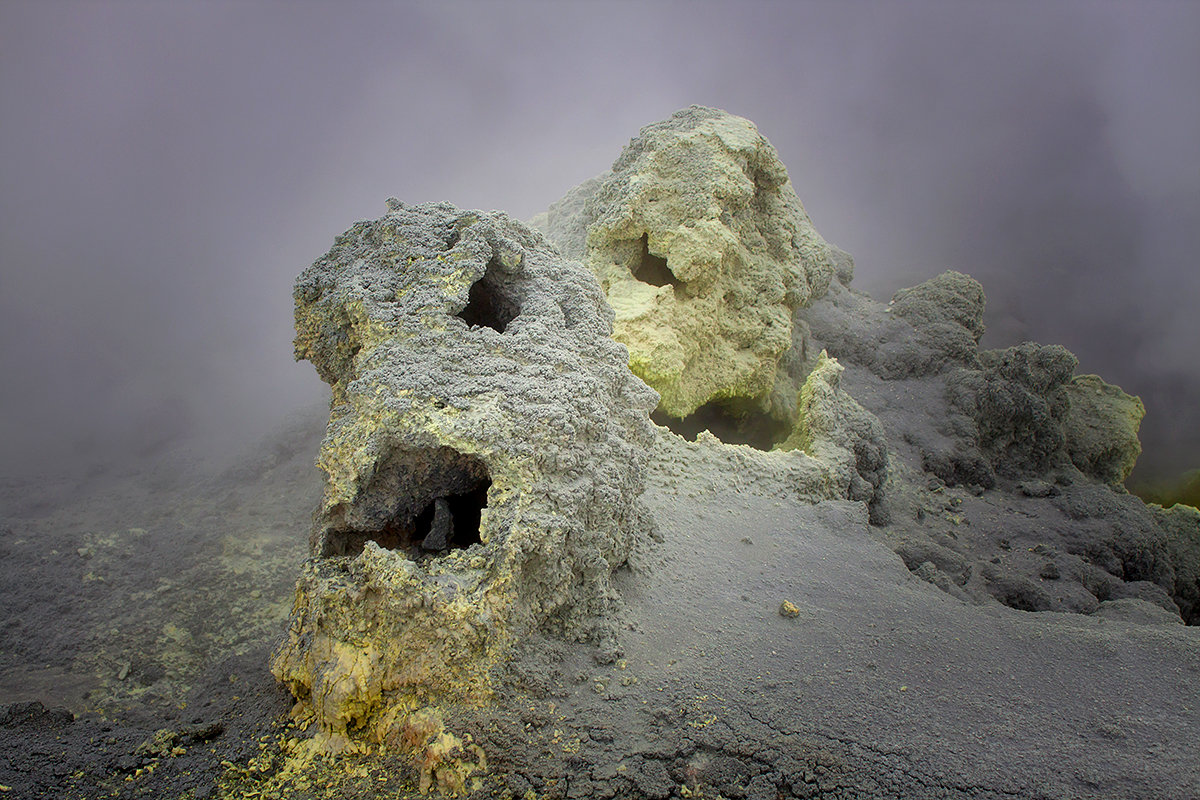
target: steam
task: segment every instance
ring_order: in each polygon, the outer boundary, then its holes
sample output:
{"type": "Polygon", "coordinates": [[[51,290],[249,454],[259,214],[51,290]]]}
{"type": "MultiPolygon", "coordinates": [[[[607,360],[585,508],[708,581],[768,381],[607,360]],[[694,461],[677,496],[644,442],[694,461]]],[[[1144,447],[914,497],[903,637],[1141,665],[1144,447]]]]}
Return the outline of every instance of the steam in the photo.
{"type": "Polygon", "coordinates": [[[190,436],[224,449],[267,427],[287,411],[327,396],[308,364],[291,364],[291,282],[354,219],[379,216],[386,196],[504,210],[525,219],[608,165],[639,127],[696,101],[750,117],[775,144],[819,230],[858,260],[857,285],[879,298],[952,267],[976,275],[988,290],[991,346],[1027,339],[1067,344],[1090,370],[1144,398],[1142,474],[1166,473],[1200,465],[1199,271],[1200,233],[1200,100],[1193,85],[1200,68],[1200,8],[1190,4],[728,3],[440,3],[312,5],[285,3],[126,4],[11,2],[0,8],[0,394],[1,473],[65,469],[71,464],[137,461],[190,436]]]}

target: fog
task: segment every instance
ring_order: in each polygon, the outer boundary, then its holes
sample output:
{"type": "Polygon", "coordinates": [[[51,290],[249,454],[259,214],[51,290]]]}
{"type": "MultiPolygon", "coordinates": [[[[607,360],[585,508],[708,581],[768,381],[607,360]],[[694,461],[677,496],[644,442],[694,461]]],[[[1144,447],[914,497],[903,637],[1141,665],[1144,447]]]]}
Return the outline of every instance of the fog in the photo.
{"type": "Polygon", "coordinates": [[[1082,366],[1145,400],[1143,477],[1200,466],[1200,314],[1200,91],[1200,5],[1192,3],[730,2],[115,3],[6,0],[0,14],[0,473],[23,474],[136,463],[183,439],[201,439],[214,451],[240,446],[293,410],[328,396],[310,365],[291,362],[292,280],[356,219],[380,216],[389,195],[411,203],[441,200],[530,218],[580,181],[605,170],[640,127],[694,102],[751,118],[776,146],[818,230],[857,258],[856,286],[879,298],[952,267],[976,276],[987,289],[990,347],[1031,339],[1070,347],[1082,366]]]}

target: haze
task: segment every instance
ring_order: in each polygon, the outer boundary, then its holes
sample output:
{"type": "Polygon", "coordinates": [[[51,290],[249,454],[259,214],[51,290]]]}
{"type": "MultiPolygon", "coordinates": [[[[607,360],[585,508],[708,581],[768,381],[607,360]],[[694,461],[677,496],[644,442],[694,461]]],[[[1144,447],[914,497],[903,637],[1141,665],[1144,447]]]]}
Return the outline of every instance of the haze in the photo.
{"type": "Polygon", "coordinates": [[[894,290],[952,268],[977,276],[989,294],[989,347],[1033,340],[1067,345],[1091,371],[1143,398],[1148,410],[1138,475],[1155,476],[1200,466],[1200,315],[1200,90],[1200,5],[1192,3],[731,2],[87,3],[6,0],[0,14],[0,474],[47,472],[136,462],[182,439],[201,439],[217,450],[240,446],[294,410],[328,396],[310,365],[291,362],[292,280],[354,220],[382,215],[386,197],[507,211],[526,220],[582,180],[605,170],[639,128],[692,103],[716,106],[752,119],[777,148],[819,232],[857,258],[856,287],[885,302],[894,290]]]}

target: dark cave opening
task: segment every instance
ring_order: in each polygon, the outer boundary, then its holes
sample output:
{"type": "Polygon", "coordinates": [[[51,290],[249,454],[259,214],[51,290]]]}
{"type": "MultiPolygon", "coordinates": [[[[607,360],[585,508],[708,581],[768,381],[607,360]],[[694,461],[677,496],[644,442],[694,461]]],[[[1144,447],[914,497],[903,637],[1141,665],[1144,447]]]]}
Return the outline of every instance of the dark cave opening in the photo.
{"type": "Polygon", "coordinates": [[[648,234],[644,234],[641,239],[641,251],[638,260],[631,269],[633,276],[638,280],[659,287],[670,285],[677,288],[680,284],[680,280],[671,272],[666,260],[649,252],[648,234]]]}
{"type": "Polygon", "coordinates": [[[489,327],[498,332],[503,333],[520,312],[520,306],[510,287],[506,287],[499,278],[498,262],[494,256],[488,265],[484,276],[477,281],[470,287],[467,306],[456,316],[462,319],[471,327],[489,327]]]}
{"type": "Polygon", "coordinates": [[[382,548],[403,552],[413,560],[433,558],[458,549],[465,549],[482,541],[480,530],[483,509],[487,507],[488,492],[492,484],[487,468],[479,459],[458,453],[449,448],[440,448],[435,451],[410,453],[411,462],[405,465],[412,486],[420,487],[400,503],[393,517],[377,530],[331,530],[326,532],[321,550],[321,557],[356,556],[361,553],[367,541],[373,541],[382,548]]]}
{"type": "Polygon", "coordinates": [[[480,531],[481,512],[487,505],[487,494],[491,484],[491,480],[483,479],[465,493],[448,495],[434,498],[416,518],[414,522],[415,531],[413,541],[424,553],[438,553],[456,549],[464,549],[481,542],[480,531]]]}
{"type": "Polygon", "coordinates": [[[740,409],[728,402],[712,401],[699,408],[692,414],[683,418],[674,417],[657,410],[651,414],[651,420],[689,441],[695,441],[700,431],[707,430],[724,443],[748,445],[758,450],[769,451],[788,438],[791,432],[790,426],[756,409],[740,409]]]}

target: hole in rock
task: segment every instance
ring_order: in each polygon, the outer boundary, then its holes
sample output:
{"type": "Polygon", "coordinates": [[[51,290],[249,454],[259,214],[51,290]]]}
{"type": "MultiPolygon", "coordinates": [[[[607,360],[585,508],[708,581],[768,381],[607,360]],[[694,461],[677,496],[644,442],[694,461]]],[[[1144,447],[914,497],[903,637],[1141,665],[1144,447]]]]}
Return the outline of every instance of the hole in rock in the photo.
{"type": "Polygon", "coordinates": [[[395,512],[378,530],[337,530],[327,532],[321,556],[357,556],[369,540],[386,549],[401,551],[414,560],[433,557],[481,542],[480,529],[482,510],[487,507],[488,491],[492,483],[486,466],[478,458],[461,454],[448,447],[431,451],[418,451],[406,454],[398,469],[392,463],[383,468],[383,487],[389,492],[395,490],[400,499],[395,512]]]}
{"type": "Polygon", "coordinates": [[[485,275],[470,287],[467,306],[457,315],[472,327],[486,326],[503,333],[520,312],[519,304],[510,287],[505,285],[500,278],[498,260],[494,257],[489,263],[485,275]]]}
{"type": "Polygon", "coordinates": [[[491,480],[484,479],[468,492],[438,497],[428,503],[415,520],[415,537],[419,537],[418,548],[427,553],[436,553],[456,549],[464,549],[481,541],[480,532],[481,511],[487,506],[487,495],[491,480]]]}
{"type": "Polygon", "coordinates": [[[648,242],[648,234],[644,234],[641,239],[641,253],[631,270],[637,280],[659,287],[670,285],[676,287],[680,285],[679,279],[671,272],[665,259],[650,253],[648,242]]]}
{"type": "Polygon", "coordinates": [[[791,432],[790,426],[775,419],[760,411],[740,409],[733,405],[719,401],[713,401],[701,407],[688,417],[680,418],[670,416],[660,411],[653,412],[650,417],[656,424],[666,427],[676,434],[689,441],[695,441],[700,431],[707,430],[724,443],[748,445],[757,449],[767,451],[786,440],[791,432]]]}

